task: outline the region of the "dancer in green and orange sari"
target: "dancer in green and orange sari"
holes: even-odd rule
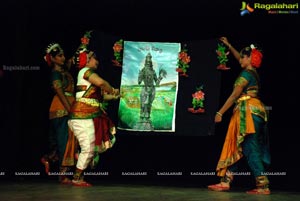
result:
[[[67,167],[63,166],[62,162],[68,137],[70,131],[67,122],[69,118],[68,116],[70,111],[71,106],[74,100],[74,81],[72,75],[69,73],[68,68],[65,64],[65,60],[64,51],[58,43],[52,43],[47,46],[44,58],[48,65],[48,66],[52,68],[51,75],[51,84],[52,88],[55,93],[54,97],[53,97],[49,111],[50,126],[49,139],[49,149],[47,153],[41,159],[41,161],[45,167],[45,172],[50,175],[50,166],[56,162],[60,163],[59,164],[60,170],[59,178],[60,182],[64,184],[72,182],[63,174],[67,171]]]
[[[237,170],[237,162],[244,156],[247,161],[252,174],[254,175],[256,182],[256,188],[246,192],[249,194],[259,194],[266,195],[270,194],[269,186],[269,181],[267,176],[265,170],[270,163],[270,157],[266,124],[268,120],[267,112],[263,103],[259,98],[259,92],[260,86],[259,77],[256,69],[260,67],[263,56],[261,50],[252,44],[248,47],[246,47],[239,52],[229,43],[226,37],[223,37],[219,39],[227,46],[234,56],[239,62],[243,70],[235,81],[232,93],[222,107],[216,114],[215,119],[216,123],[222,121],[222,116],[231,106],[235,105],[231,119],[228,128],[225,140],[219,161],[216,168],[217,174],[221,179],[220,183],[208,186],[209,190],[220,191],[227,191],[230,189],[230,185]]]

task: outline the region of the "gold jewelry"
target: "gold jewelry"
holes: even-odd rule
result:
[[[218,112],[215,113],[220,116],[221,117],[222,117],[222,113]]]

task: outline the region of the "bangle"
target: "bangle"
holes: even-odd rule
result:
[[[216,112],[216,115],[220,115],[218,116],[222,117],[222,113],[218,112]]]
[[[112,86],[112,94],[115,94],[115,90]]]
[[[230,50],[232,46],[231,45],[229,42],[228,49]]]

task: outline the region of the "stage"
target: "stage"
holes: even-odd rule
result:
[[[278,189],[272,190],[271,195],[249,195],[244,192],[250,189],[245,188],[233,187],[231,191],[227,192],[218,192],[210,191],[204,186],[191,185],[182,183],[181,186],[175,183],[171,184],[151,183],[138,183],[133,181],[132,183],[126,182],[96,181],[92,181],[93,185],[92,187],[77,187],[70,185],[64,185],[60,184],[55,180],[25,180],[0,182],[0,201],[8,201],[20,200],[24,201],[28,200],[32,201],[37,200],[41,200],[45,201],[50,200],[82,200],[121,201],[133,201],[137,200],[150,201],[154,201],[158,200],[163,201],[180,201],[213,200],[224,200],[228,201],[235,200],[251,201],[255,200],[290,201],[299,200],[300,196],[300,192],[287,191]]]
[[[153,1],[117,0],[115,1],[99,1],[86,3],[78,2],[66,3],[25,2],[9,1],[2,5],[3,31],[3,61],[0,71],[0,84],[3,94],[0,99],[0,109],[3,119],[0,123],[1,144],[0,150],[2,154],[0,170],[0,201],[29,200],[95,200],[124,201],[206,200],[279,200],[300,200],[299,169],[296,163],[299,150],[298,129],[298,118],[292,118],[299,106],[298,100],[295,96],[296,88],[299,84],[299,76],[294,70],[298,64],[299,51],[296,42],[299,36],[299,14],[269,14],[265,9],[259,9],[245,16],[240,16],[242,2],[211,2],[201,1],[194,5],[194,1],[185,1],[184,3]],[[44,61],[44,49],[49,42],[56,41],[63,45],[67,59],[72,56],[86,30],[93,30],[104,35],[98,40],[101,62],[101,75],[116,87],[120,86],[120,78],[123,68],[112,66],[113,49],[110,42],[116,40],[151,42],[178,42],[189,45],[192,62],[188,72],[189,77],[179,77],[180,88],[178,97],[184,104],[178,101],[176,120],[176,136],[171,132],[127,132],[123,130],[117,130],[117,141],[113,148],[102,155],[100,164],[96,171],[108,172],[108,175],[90,175],[85,178],[92,183],[94,187],[84,188],[59,184],[55,176],[46,176],[40,159],[47,149],[49,126],[48,112],[52,97],[48,78],[50,71]],[[199,176],[191,173],[198,172],[215,172],[231,115],[230,110],[223,115],[223,122],[214,125],[214,114],[222,105],[230,94],[234,80],[241,69],[232,54],[228,63],[231,69],[227,71],[217,71],[215,46],[202,45],[204,41],[215,41],[222,36],[226,36],[237,49],[256,42],[263,47],[264,59],[260,73],[262,87],[260,97],[269,109],[269,123],[270,143],[272,162],[266,173],[274,174],[269,176],[271,195],[248,195],[244,192],[255,187],[253,176],[241,175],[233,181],[231,192],[212,192],[207,189],[207,185],[216,183],[218,179],[216,175]],[[210,83],[211,91],[220,95],[216,102],[211,100],[211,93],[206,93],[206,103],[216,107],[206,108],[205,117],[211,121],[199,121],[202,117],[198,114],[190,114],[187,109],[191,104],[191,95],[196,87],[209,77],[220,81],[218,85]],[[213,69],[218,76],[206,76],[209,62],[199,63],[208,58],[202,48],[209,51],[213,59]],[[114,122],[118,122],[118,102],[109,104],[108,113]],[[147,176],[143,175],[135,176],[123,175],[123,172],[146,172]],[[182,176],[177,175],[163,176],[162,172],[182,172]],[[250,172],[243,159],[240,172]],[[40,176],[20,175],[32,172]],[[87,16],[81,10],[87,5]]]

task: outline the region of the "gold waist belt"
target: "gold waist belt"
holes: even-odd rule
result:
[[[244,95],[246,96],[243,96],[239,98],[238,97],[237,103],[241,102],[242,101],[247,100],[251,98],[252,97],[248,95]]]
[[[83,98],[85,97],[81,98],[77,98],[76,101],[84,103],[95,107],[99,107],[100,105],[99,101],[97,99],[87,98]]]
[[[63,93],[67,96],[73,96],[73,93],[69,92],[65,92]]]

